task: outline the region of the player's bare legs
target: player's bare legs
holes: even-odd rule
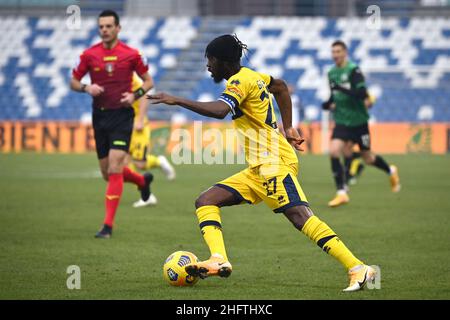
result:
[[[108,177],[109,157],[105,157],[101,159],[99,159],[99,165],[102,176],[105,181],[108,181]]]
[[[310,208],[304,205],[299,205],[288,209],[283,213],[295,227],[306,235],[320,247],[323,251],[337,259],[347,270],[350,278],[350,285],[343,291],[355,291],[363,288],[366,283],[374,280],[376,273],[372,267],[366,265],[360,260],[356,258],[328,225],[315,216]]]
[[[219,187],[213,186],[201,194],[195,201],[196,213],[199,221],[199,225],[203,236],[210,250],[211,255],[210,259],[198,263],[194,263],[186,266],[187,273],[193,276],[198,276],[202,278],[217,275],[223,277],[228,277],[232,271],[232,267],[228,260],[224,243],[222,232],[220,213],[220,207],[234,205],[239,203],[236,199],[235,195],[229,191]]]
[[[330,150],[331,166],[336,186],[337,192],[336,197],[327,204],[331,207],[335,207],[349,202],[349,198],[347,194],[346,188],[345,173],[344,168],[340,160],[344,152],[346,146],[346,142],[340,139],[332,139],[330,143]]]
[[[301,231],[308,219],[314,215],[312,211],[309,207],[305,206],[296,206],[291,208],[290,208],[285,211],[284,214],[288,220],[292,223],[295,228]]]
[[[351,157],[353,153],[353,148],[355,144],[355,143],[351,141],[346,141],[344,147],[342,151],[343,151],[343,156],[346,157]]]
[[[398,172],[398,168],[394,165],[390,165],[380,156],[375,154],[369,150],[361,150],[361,156],[366,164],[371,165],[387,173],[390,177],[391,188],[392,192],[399,192],[401,188],[399,175]]]

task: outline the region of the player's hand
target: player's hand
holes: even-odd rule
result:
[[[144,123],[143,119],[139,119],[135,122],[134,127],[134,129],[137,131],[142,131],[144,127]]]
[[[176,97],[170,95],[165,93],[157,93],[155,94],[149,94],[146,96],[148,100],[149,100],[151,104],[161,104],[159,103],[170,105],[175,105],[177,104],[176,99]]]
[[[291,127],[286,129],[285,128],[285,133],[287,141],[297,150],[300,151],[304,151],[303,147],[301,146],[302,144],[305,140],[295,128]]]
[[[364,104],[366,108],[366,109],[370,109],[373,105],[375,101],[375,98],[368,96],[370,97],[365,98],[364,100]]]
[[[125,92],[123,93],[122,94],[122,99],[120,101],[121,104],[127,106],[131,106],[134,102],[135,100],[134,93],[129,92]]]
[[[90,95],[94,97],[96,97],[100,95],[104,92],[104,88],[96,84],[86,85],[85,91]]]

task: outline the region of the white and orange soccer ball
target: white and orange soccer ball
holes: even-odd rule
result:
[[[187,251],[176,251],[169,256],[165,261],[163,268],[163,274],[164,278],[170,285],[175,286],[192,286],[198,281],[198,277],[194,277],[187,274],[185,270],[185,266],[193,262],[198,262],[198,258],[192,253]]]

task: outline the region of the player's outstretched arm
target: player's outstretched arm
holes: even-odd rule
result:
[[[223,119],[230,111],[230,107],[226,103],[221,101],[203,102],[196,101],[187,99],[180,97],[174,96],[164,93],[153,94],[147,95],[147,99],[149,99],[151,104],[157,104],[178,105],[184,108],[192,111],[204,116],[210,117],[218,119]]]
[[[297,129],[292,127],[292,103],[288,88],[284,80],[280,79],[272,79],[269,88],[268,86],[269,91],[273,94],[276,100],[280,110],[283,126],[285,132],[286,138],[291,145],[297,150],[304,151],[301,145],[305,140],[298,132]]]
[[[271,93],[273,94],[280,109],[281,116],[282,118],[283,128],[287,128],[292,127],[292,103],[287,84],[286,84],[284,80],[280,79],[272,79],[268,88]]]

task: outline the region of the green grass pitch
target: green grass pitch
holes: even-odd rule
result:
[[[161,173],[156,172],[153,190],[159,201],[157,207],[134,209],[130,205],[139,197],[134,187],[126,185],[117,216],[113,239],[99,240],[93,237],[102,221],[105,184],[99,177],[93,177],[98,170],[95,155],[45,155],[26,154],[0,154],[0,299],[450,299],[450,157],[424,155],[386,156],[387,160],[399,166],[403,188],[399,194],[391,194],[386,175],[372,168],[366,168],[358,184],[351,190],[351,204],[332,210],[325,205],[335,193],[327,156],[302,155],[299,178],[315,214],[328,223],[355,254],[368,263],[381,266],[381,289],[347,294],[340,292],[348,283],[344,269],[302,234],[294,229],[283,216],[272,213],[264,204],[254,206],[246,205],[224,208],[222,214],[225,240],[234,271],[229,279],[213,278],[202,281],[192,288],[174,288],[163,282],[161,265],[169,254],[177,250],[190,250],[202,259],[208,258],[208,251],[199,231],[194,210],[194,201],[197,195],[217,181],[239,171],[242,165],[186,165],[177,167],[177,181],[167,182]],[[66,286],[68,265],[78,265],[81,270],[81,290],[69,290]]]

